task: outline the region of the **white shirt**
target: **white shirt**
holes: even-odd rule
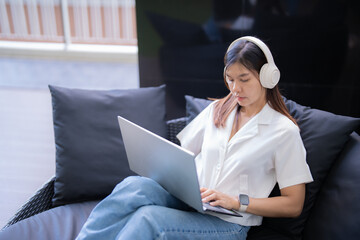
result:
[[[285,116],[274,110],[267,103],[258,114],[253,117],[229,140],[236,113],[236,108],[232,111],[227,120],[225,128],[216,128],[213,121],[214,101],[205,109],[187,126],[177,135],[183,147],[193,152],[196,156],[195,160],[196,164],[200,187],[204,187],[222,192],[232,196],[237,196],[241,193],[254,198],[267,198],[278,181],[280,189],[294,185],[313,181],[309,168],[306,162],[306,152],[297,126]],[[262,217],[247,213],[242,213],[243,217],[234,217],[221,214],[210,213],[224,220],[246,226],[261,225]]]

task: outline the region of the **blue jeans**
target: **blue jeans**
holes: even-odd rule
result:
[[[78,235],[77,240],[86,239],[106,240],[113,239],[202,239],[246,239],[249,228],[225,221],[213,216],[199,213],[194,211],[185,204],[170,194],[156,182],[148,178],[142,177],[128,177],[116,186],[111,194],[98,204],[94,209]]]

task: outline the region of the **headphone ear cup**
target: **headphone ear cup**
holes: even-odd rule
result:
[[[267,75],[268,77],[267,71],[268,65],[270,64],[266,63],[261,67],[259,74],[260,82],[263,87],[268,88],[267,85],[268,87],[268,80],[269,82]]]
[[[277,67],[273,64],[265,63],[260,70],[260,81],[263,87],[271,89],[275,87],[279,81],[280,77],[280,73]]]

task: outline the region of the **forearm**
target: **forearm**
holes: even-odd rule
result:
[[[300,184],[281,189],[281,196],[269,198],[261,198],[263,199],[255,198],[249,198],[249,204],[246,211],[253,214],[268,217],[297,217],[301,214],[305,198],[305,184]]]
[[[258,199],[254,198],[250,198],[249,204],[246,212],[266,217],[296,217],[300,215],[302,210],[303,204],[299,203],[298,201],[294,201],[291,197],[285,196],[280,196],[278,197]]]
[[[249,204],[247,208],[246,212],[257,215],[261,216],[270,217],[296,217],[300,215],[303,207],[305,196],[305,184],[299,184],[293,186],[281,189],[281,196],[277,197],[269,198],[261,198],[263,199],[249,197]],[[221,206],[228,209],[240,209],[240,203],[238,197],[232,196],[210,189],[204,188],[200,189],[203,202],[209,202],[213,206]]]

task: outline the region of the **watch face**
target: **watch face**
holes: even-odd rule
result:
[[[240,201],[241,205],[248,205],[249,203],[249,197],[247,195],[243,194],[241,194],[240,197]]]

